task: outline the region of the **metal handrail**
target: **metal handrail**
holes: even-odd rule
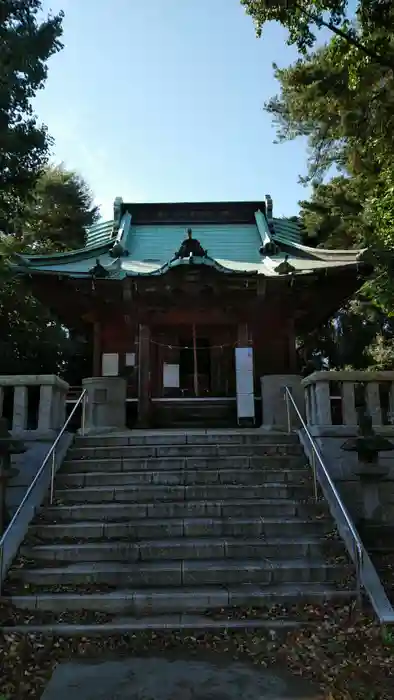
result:
[[[292,394],[288,386],[285,386],[285,393],[288,429],[288,433],[292,433],[291,416],[290,406],[292,405],[308,440],[312,448],[312,464],[314,484],[314,490],[315,500],[317,500],[317,483],[316,460],[317,459],[338,506],[346,522],[347,527],[352,536],[356,555],[356,572],[358,593],[360,596],[361,590],[361,571],[363,563],[364,546],[358,533],[334,483],[325,465],[315,441],[310,432],[304,420]]]
[[[43,473],[48,461],[52,456],[50,487],[50,503],[52,506],[54,494],[54,485],[56,470],[56,448],[60,440],[64,434],[79,405],[82,403],[81,435],[84,435],[85,431],[86,403],[86,399],[87,393],[85,388],[81,393],[72,410],[45,457],[41,465],[12,518],[5,531],[0,538],[0,596],[2,590],[3,570],[3,560],[4,544],[12,529],[16,524],[22,510],[38,481]]]

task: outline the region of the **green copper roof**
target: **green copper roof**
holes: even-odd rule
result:
[[[267,276],[278,276],[283,268],[277,269],[279,264],[286,261],[298,273],[308,273],[318,269],[357,265],[361,251],[326,251],[307,247],[302,244],[302,232],[296,220],[272,218],[272,200],[268,195],[265,203],[229,203],[170,205],[124,205],[120,199],[115,200],[114,220],[97,224],[88,230],[86,247],[82,250],[47,256],[20,256],[16,267],[22,272],[64,275],[79,277],[89,277],[98,260],[111,278],[120,279],[129,276],[162,274],[171,267],[188,264],[189,260],[175,259],[175,255],[186,236],[187,229],[191,227],[193,238],[199,240],[208,257],[196,259],[195,263],[213,266],[224,272],[255,273]],[[197,220],[205,217],[205,223]]]
[[[302,232],[298,223],[294,220],[283,218],[272,218],[273,229],[272,234],[274,240],[283,244],[295,242],[302,243]],[[86,242],[87,247],[105,244],[113,238],[114,224],[114,219],[100,222],[88,228]],[[185,226],[181,226],[183,232],[179,235],[184,235]]]
[[[112,237],[113,233],[114,221],[110,220],[111,221],[102,221],[92,226],[87,229],[86,242],[86,246],[95,246],[100,245],[109,241]]]

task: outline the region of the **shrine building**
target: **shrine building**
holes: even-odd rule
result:
[[[93,346],[91,376],[80,380],[91,392],[91,426],[118,428],[136,425],[154,427],[229,427],[239,425],[274,425],[283,420],[283,387],[300,385],[300,367],[296,350],[296,337],[321,325],[358,289],[371,271],[360,251],[316,248],[314,238],[307,238],[297,219],[275,218],[270,195],[264,201],[242,202],[132,204],[115,199],[113,220],[89,228],[84,249],[48,255],[17,256],[15,270],[25,277],[34,294],[73,332],[84,335]]]

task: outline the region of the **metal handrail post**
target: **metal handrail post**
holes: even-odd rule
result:
[[[84,436],[85,434],[86,414],[87,394],[85,393],[82,400],[82,406],[81,427],[81,435]]]
[[[313,482],[314,494],[315,502],[317,502],[318,498],[318,486],[317,482],[316,463],[316,457],[315,452],[316,451],[312,450],[312,460]]]
[[[291,415],[291,409],[289,395],[288,389],[289,388],[285,387],[285,399],[286,405],[287,425],[287,430],[288,434],[291,434],[292,430]]]

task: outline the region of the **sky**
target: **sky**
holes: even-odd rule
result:
[[[286,46],[286,32],[276,24],[268,25],[262,38],[256,39],[253,23],[238,0],[43,0],[44,11],[64,9],[64,49],[50,60],[47,84],[35,99],[35,110],[55,140],[52,159],[78,171],[89,183],[104,218],[112,218],[113,200],[120,195],[127,202],[155,202],[261,200],[269,193],[273,199],[275,216],[289,216],[298,214],[298,201],[309,193],[298,181],[299,174],[305,174],[307,156],[305,140],[298,140],[284,144],[275,144],[275,130],[270,117],[264,110],[264,102],[280,91],[273,75],[273,61],[283,68],[297,58],[295,47]]]

